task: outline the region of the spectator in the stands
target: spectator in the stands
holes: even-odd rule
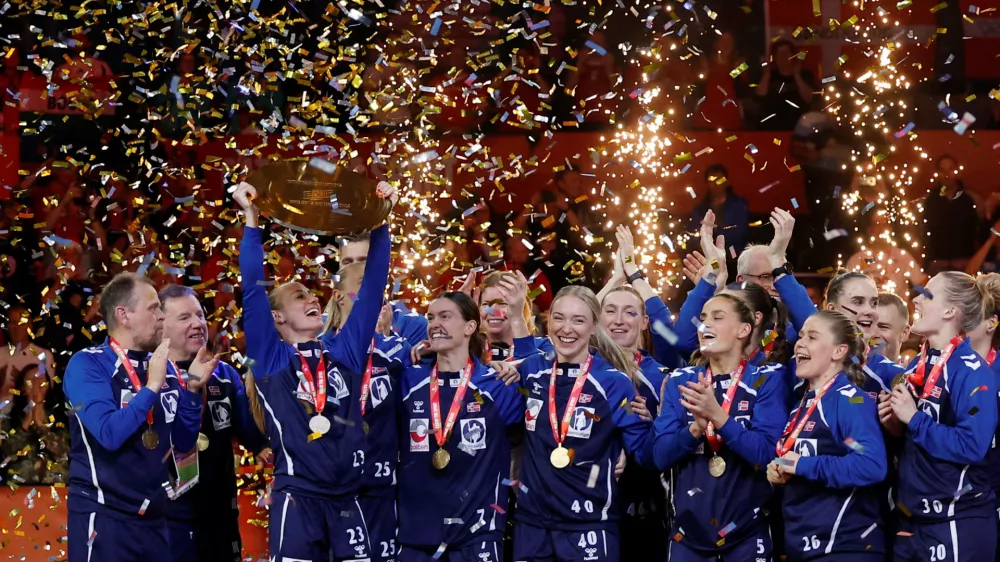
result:
[[[0,110],[0,134],[9,135],[18,135],[20,131],[19,121],[21,102],[19,94],[24,74],[17,67],[20,61],[20,51],[15,47],[9,47],[7,51],[0,51],[0,55],[3,59],[0,71],[0,103],[2,103],[2,110]]]
[[[542,67],[542,60],[535,44],[518,49],[508,70],[501,73],[495,80],[495,89],[491,94],[498,111],[493,118],[498,132],[512,132],[548,129],[551,117],[552,99],[550,95],[551,87],[546,77],[536,70]]]
[[[3,381],[0,399],[15,401],[13,390],[17,388],[18,394],[25,403],[18,411],[19,415],[23,415],[21,429],[26,430],[33,424],[39,431],[49,424],[45,410],[45,398],[55,373],[56,359],[52,351],[36,344],[33,340],[38,328],[32,321],[33,316],[24,306],[12,306],[7,313],[6,327],[7,337],[7,347],[0,350],[0,375]]]
[[[716,37],[711,53],[701,57],[700,77],[703,89],[702,97],[693,117],[693,125],[699,129],[734,131],[741,129],[742,114],[739,99],[746,84],[747,73],[742,73],[734,78],[731,74],[743,61],[735,51],[733,34],[727,32]]]
[[[91,43],[84,33],[76,33],[67,43],[73,50],[72,54],[68,56],[68,60],[57,68],[54,77],[71,82],[81,80],[96,85],[106,85],[115,75],[108,64],[96,57],[96,52],[90,49]]]
[[[583,45],[576,60],[576,72],[572,73],[567,84],[568,90],[574,92],[575,100],[574,117],[578,120],[581,116],[586,123],[606,123],[615,119],[620,99],[616,96],[607,96],[615,87],[620,71],[609,42],[602,31],[596,31],[586,39],[590,44]]]
[[[923,203],[925,229],[924,250],[928,268],[935,271],[941,268],[950,269],[964,269],[964,260],[970,257],[978,246],[981,229],[981,220],[974,200],[967,191],[960,176],[962,168],[953,156],[946,154],[937,159],[933,186]]]
[[[763,75],[755,91],[760,107],[760,116],[756,128],[762,130],[792,130],[801,116],[808,111],[816,89],[816,81],[811,71],[802,68],[802,61],[797,54],[794,44],[786,40],[779,40],[771,45],[771,59],[763,71]]]
[[[727,255],[731,258],[740,254],[748,243],[749,223],[748,203],[746,199],[734,193],[727,168],[720,163],[709,165],[704,174],[706,195],[692,211],[688,228],[688,232],[698,232],[708,210],[714,211],[716,218],[715,236],[724,235],[727,250]]]

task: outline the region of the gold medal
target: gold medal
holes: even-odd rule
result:
[[[555,468],[560,469],[566,468],[571,463],[571,457],[568,449],[564,448],[560,445],[550,453],[550,462]]]
[[[149,450],[154,450],[158,447],[159,443],[159,438],[157,434],[149,427],[143,432],[142,437],[142,442],[145,447]]]
[[[199,433],[197,439],[197,448],[199,452],[205,451],[209,445],[209,440],[207,436],[203,433]]]
[[[726,462],[722,457],[718,456],[713,456],[709,461],[709,472],[711,476],[718,478],[722,476],[725,472],[726,468]]]
[[[451,455],[448,451],[442,448],[437,450],[432,456],[432,465],[435,469],[442,470],[447,467],[450,462]]]
[[[368,422],[363,422],[362,429],[363,427],[363,431],[366,436],[369,434],[370,430],[370,426],[369,426]]]
[[[906,380],[906,373],[900,373],[894,377],[891,384],[891,390],[897,386],[901,384],[905,384]]]

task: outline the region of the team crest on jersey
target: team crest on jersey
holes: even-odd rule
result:
[[[941,396],[941,387],[936,386],[931,389],[930,394],[932,397],[936,398],[940,398]]]
[[[207,387],[208,393],[211,396],[221,396],[221,389],[219,386],[215,385],[210,385]]]
[[[467,406],[467,412],[470,413],[478,413],[481,411],[481,407],[479,403],[477,402],[470,402]]]
[[[370,393],[371,407],[372,409],[376,408],[385,400],[389,397],[391,390],[391,383],[388,376],[373,376],[370,381],[369,391]]]
[[[583,407],[577,406],[575,412],[571,419],[568,435],[570,437],[589,439],[593,428],[595,415],[595,409],[590,407]]]
[[[160,399],[165,415],[165,419],[166,423],[172,423],[175,417],[177,411],[179,396],[178,390],[171,390],[160,393]]]
[[[804,428],[805,433],[806,432],[811,432],[814,430],[815,426],[815,422],[814,421],[810,421],[808,422],[807,422]]]
[[[918,406],[919,410],[927,414],[931,417],[933,421],[938,422],[940,413],[940,405],[929,401],[925,399],[920,399]]]
[[[535,431],[537,420],[543,405],[543,401],[533,398],[528,398],[526,403],[525,418],[526,431]]]
[[[817,439],[800,439],[795,440],[794,451],[802,457],[812,457],[818,455],[817,444]]]
[[[593,398],[593,395],[589,394],[581,393],[580,397],[579,398],[579,403],[582,404],[586,404],[591,402]]]
[[[486,431],[485,418],[460,419],[461,441],[460,448],[464,450],[485,450],[486,446]]]
[[[738,411],[748,411],[749,409],[749,401],[745,400],[743,400],[738,403]]]
[[[429,452],[429,426],[428,419],[424,418],[411,419],[409,428],[410,444],[410,452]]]
[[[134,394],[128,389],[122,389],[120,392],[120,407],[122,408],[126,407],[134,396]]]
[[[328,378],[329,394],[335,396],[338,400],[349,397],[350,393],[347,385],[338,368],[334,367],[328,372]]]
[[[209,408],[212,418],[213,426],[216,431],[220,431],[231,427],[232,419],[232,406],[228,397],[221,400],[208,401]]]

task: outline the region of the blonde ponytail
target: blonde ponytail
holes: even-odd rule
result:
[[[265,433],[265,416],[259,398],[254,376],[252,370],[248,369],[244,378],[244,384],[251,413],[255,423],[261,433]]]

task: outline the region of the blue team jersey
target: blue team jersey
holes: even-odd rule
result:
[[[994,507],[994,494],[990,484],[990,472],[985,460],[997,425],[997,391],[993,373],[967,340],[956,347],[927,398],[918,400],[918,410],[907,426],[899,459],[898,500],[899,510],[919,522],[939,522],[971,517],[992,517]],[[933,367],[940,358],[940,352],[930,350],[925,376],[929,377]]]
[[[490,354],[490,361],[515,361],[514,350],[505,343],[490,342],[489,346]],[[534,337],[535,344],[538,351],[544,355],[548,355],[554,353],[554,348],[549,338],[545,337]]]
[[[171,446],[180,451],[191,451],[195,445],[200,422],[202,404],[200,395],[182,389],[169,363],[165,382],[158,394],[144,387],[135,393],[127,373],[113,349],[106,343],[74,353],[68,364],[64,378],[65,395],[71,406],[70,427],[71,442],[68,508],[75,512],[114,513],[138,520],[161,520],[166,515],[168,500],[164,485],[171,479],[169,453]],[[149,353],[131,350],[127,352],[142,385],[146,382]],[[160,440],[155,450],[146,449],[140,437],[147,427],[147,412],[153,411],[152,429]]]
[[[402,301],[393,301],[392,306],[393,317],[392,322],[392,328],[394,333],[408,342],[411,346],[415,346],[427,339],[427,329],[428,323],[425,317],[417,312],[410,310]]]
[[[199,452],[199,482],[189,491],[170,503],[168,513],[170,520],[192,521],[197,513],[218,514],[237,509],[237,491],[233,445],[234,439],[252,453],[259,453],[266,445],[264,438],[255,424],[249,405],[244,385],[239,373],[228,363],[220,362],[205,385],[201,430],[207,437],[209,445],[207,449]],[[180,361],[175,364],[185,374],[191,361]]]
[[[452,549],[483,541],[501,541],[508,507],[511,447],[508,437],[508,427],[519,424],[523,417],[524,403],[515,386],[505,386],[493,370],[474,360],[473,372],[452,432],[444,447],[451,455],[449,464],[443,469],[433,468],[430,457],[439,449],[432,427],[429,384],[433,364],[411,365],[404,370],[402,383],[403,399],[403,417],[400,429],[400,457],[403,469],[399,473],[399,526],[398,541],[405,546],[434,549],[444,542]],[[439,400],[443,425],[448,415],[460,378],[460,372],[438,372]]]
[[[630,458],[619,481],[619,487],[625,515],[643,517],[665,508],[666,491],[661,481],[661,474],[659,470],[640,466],[634,459]],[[665,379],[667,369],[656,361],[648,352],[644,351],[640,354],[639,366],[641,371],[638,376],[639,382],[637,389],[639,395],[645,398],[647,408],[655,419],[660,408],[659,393]]]
[[[619,488],[614,476],[614,467],[623,448],[641,465],[648,465],[651,453],[650,424],[631,412],[629,404],[637,396],[636,387],[627,375],[615,369],[600,355],[595,354],[571,421],[563,446],[573,451],[572,461],[569,467],[557,469],[550,462],[550,454],[557,447],[548,414],[548,397],[553,360],[537,352],[533,337],[515,339],[515,356],[524,359],[518,368],[527,397],[525,415],[525,454],[520,474],[522,487],[519,494],[515,519],[536,527],[570,531],[608,528],[609,522],[618,522],[622,511]],[[561,421],[580,366],[560,363],[556,380],[557,416]]]
[[[880,511],[880,485],[887,473],[887,459],[875,402],[841,372],[816,406],[795,442],[792,450],[800,455],[795,474],[785,486],[782,502],[787,550],[791,560],[821,559],[831,554],[885,553],[885,538]],[[816,392],[808,389],[804,406],[807,411],[815,399]],[[791,412],[789,424],[800,421],[796,418],[802,401]],[[785,434],[795,428],[786,427]]]
[[[877,403],[878,397],[881,392],[891,392],[892,382],[897,375],[905,372],[906,368],[878,353],[869,353],[862,368],[865,378],[860,388]],[[794,360],[791,360],[788,372],[794,385],[793,394],[795,404],[800,399],[806,387],[804,381],[795,377]]]
[[[369,428],[366,441],[363,485],[369,494],[380,492],[394,494],[393,486],[396,482],[399,457],[398,424],[398,415],[401,405],[401,378],[404,366],[409,365],[410,344],[402,338],[393,336],[387,337],[377,334],[375,347],[372,359],[372,371],[369,394],[363,419]]]
[[[672,372],[667,382],[659,416],[654,425],[654,455],[657,466],[672,473],[675,514],[672,535],[693,550],[704,553],[723,552],[749,535],[756,533],[764,522],[762,510],[772,494],[772,488],[766,477],[766,466],[775,456],[775,445],[787,420],[786,409],[788,390],[782,366],[775,364],[758,367],[747,364],[732,402],[729,421],[716,431],[723,441],[717,453],[726,462],[726,469],[719,478],[709,474],[709,461],[714,453],[705,438],[695,439],[689,429],[695,417],[682,406],[679,388],[689,382],[697,382],[705,367],[691,367]],[[714,374],[715,396],[721,405],[732,380],[730,374]]]
[[[259,398],[265,413],[265,427],[275,458],[274,489],[303,492],[314,496],[336,498],[355,495],[360,488],[364,466],[366,442],[359,402],[361,381],[381,308],[382,296],[388,275],[389,253],[389,228],[384,225],[372,230],[367,263],[355,306],[341,331],[322,342],[310,341],[293,346],[281,340],[274,324],[267,295],[264,290],[264,255],[260,229],[245,227],[240,249],[240,266],[243,289],[243,316],[247,350]],[[314,377],[321,357],[327,368],[327,401],[322,414],[330,423],[330,431],[316,439],[309,427],[309,419],[316,413],[303,378],[300,356],[305,359]]]

